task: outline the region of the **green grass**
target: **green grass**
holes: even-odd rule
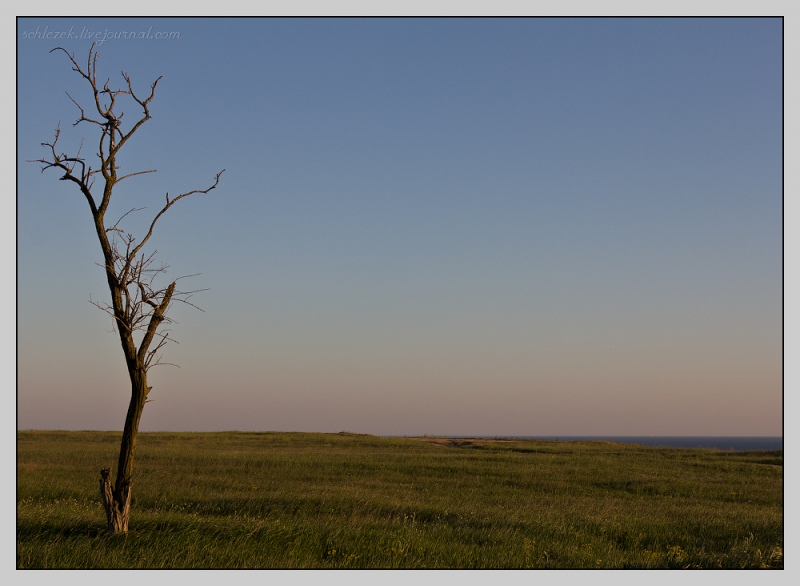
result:
[[[108,538],[99,493],[99,469],[115,463],[120,434],[101,432],[18,432],[17,521],[17,568],[783,568],[783,452],[733,452],[699,449],[651,448],[604,442],[441,440],[430,438],[386,438],[347,434],[260,433],[142,433],[138,440],[130,533]]]

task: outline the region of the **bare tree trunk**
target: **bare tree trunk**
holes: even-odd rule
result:
[[[107,518],[107,527],[108,533],[112,535],[122,533],[127,533],[129,520],[130,508],[130,486],[128,486],[118,500],[116,495],[112,489],[110,478],[111,469],[101,469],[100,491],[103,504]]]
[[[101,469],[100,492],[107,519],[107,526],[109,534],[127,533],[128,529],[131,500],[132,476],[133,463],[139,424],[146,398],[150,389],[147,385],[145,369],[135,367],[131,372],[132,392],[123,432],[118,463],[116,482],[112,490],[110,469]]]
[[[97,126],[100,132],[97,155],[100,165],[94,168],[80,157],[80,148],[74,157],[55,150],[61,132],[58,126],[52,143],[41,143],[50,151],[50,155],[37,161],[43,165],[42,171],[53,168],[65,173],[59,179],[74,182],[89,204],[103,256],[112,304],[91,302],[111,316],[118,331],[131,383],[131,397],[121,441],[116,480],[112,487],[110,467],[101,470],[100,491],[110,534],[127,533],[130,512],[133,462],[140,419],[150,388],[147,384],[147,372],[150,367],[161,364],[159,351],[169,340],[169,333],[157,332],[163,322],[171,322],[165,314],[174,298],[189,305],[192,291],[176,291],[176,280],[163,289],[154,284],[154,278],[165,273],[167,267],[153,268],[155,252],[146,256],[142,249],[150,239],[158,219],[179,200],[195,194],[206,194],[217,187],[224,169],[217,174],[210,188],[187,191],[171,198],[166,193],[164,205],[151,221],[148,231],[140,241],[118,226],[125,216],[140,209],[133,208],[124,214],[110,227],[106,225],[105,218],[115,185],[130,177],[151,173],[156,170],[139,171],[118,177],[117,155],[122,147],[151,116],[149,106],[161,77],[151,84],[149,97],[143,98],[135,94],[129,77],[122,73],[128,89],[111,90],[108,81],[100,87],[97,82],[96,70],[97,53],[92,45],[85,70],[79,65],[74,56],[61,47],[52,50],[62,51],[69,57],[74,69],[90,84],[94,97],[94,106],[99,116],[89,117],[83,107],[70,97],[80,111],[80,117],[74,124],[85,123]],[[116,99],[121,96],[128,96],[142,108],[141,117],[125,132],[122,127],[123,112],[115,113]],[[103,180],[102,198],[98,201],[91,191],[99,173]],[[134,332],[144,332],[137,349]]]

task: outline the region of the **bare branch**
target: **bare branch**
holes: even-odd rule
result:
[[[134,257],[152,235],[156,223],[163,214],[175,203],[181,199],[190,195],[201,193],[206,194],[216,188],[219,183],[220,178],[225,169],[216,174],[214,184],[210,187],[204,190],[193,190],[180,195],[171,200],[169,199],[168,192],[166,198],[166,204],[158,214],[154,218],[146,235],[137,247],[134,249],[133,253]]]
[[[81,113],[81,117],[73,123],[73,126],[77,126],[80,122],[84,122],[84,121],[92,123],[102,127],[105,123],[100,122],[86,117],[84,109],[80,105],[68,92],[65,92],[69,98],[79,109]]]
[[[146,171],[142,171],[129,174],[126,175],[117,179],[117,183],[121,182],[121,181],[130,177],[157,172],[157,170],[148,170]]]
[[[120,222],[129,214],[132,213],[146,209],[145,207],[140,207],[142,208],[133,208],[124,213],[111,228],[107,228],[107,231],[118,231],[117,227]]]
[[[147,357],[148,349],[157,329],[163,320],[163,316],[169,305],[175,288],[175,281],[168,287],[159,305],[155,307],[151,315],[147,329],[139,347],[138,358],[140,362],[144,363]]]
[[[86,198],[94,216],[98,212],[90,190],[90,185],[86,182],[92,174],[85,171],[85,164],[82,159],[75,157],[69,157],[63,153],[59,154],[56,150],[56,146],[60,137],[60,124],[54,134],[54,139],[52,143],[41,143],[42,146],[48,148],[51,154],[51,159],[44,158],[30,161],[28,162],[37,162],[43,165],[41,171],[43,172],[48,169],[55,168],[64,171],[64,175],[59,180],[68,180],[77,184],[80,190]],[[81,177],[76,177],[73,173],[73,168],[80,163],[82,170]]]
[[[193,294],[210,290],[206,288],[207,289],[200,289],[189,292],[176,292],[173,296],[173,301],[176,301],[192,307],[193,308],[201,312],[205,313],[203,309],[192,303],[189,300]]]

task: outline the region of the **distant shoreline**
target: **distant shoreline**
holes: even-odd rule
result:
[[[579,441],[603,441],[652,447],[691,448],[701,448],[740,451],[768,451],[783,450],[783,436],[601,436],[597,435],[583,436],[570,436],[566,435],[556,436],[482,435],[457,435],[431,434],[409,435],[383,435],[342,431],[335,435],[370,436],[388,438],[468,439],[526,441],[536,440],[570,442]],[[210,431],[181,431],[173,432],[161,430],[140,432],[144,435],[161,433],[190,434],[198,435],[228,433],[256,434],[273,433],[332,433],[330,432],[294,432],[283,430],[256,431],[248,430]],[[17,433],[22,432],[69,432],[93,431],[101,433],[121,433],[121,430],[70,430],[16,429]]]
[[[654,447],[658,446],[684,448],[705,448],[740,451],[759,450],[783,450],[783,436],[777,436],[529,436],[447,435],[445,436],[429,436],[459,439],[471,438],[482,439],[578,441],[606,441]]]

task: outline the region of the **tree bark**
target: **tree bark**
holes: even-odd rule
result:
[[[135,367],[131,372],[132,393],[124,427],[119,456],[116,481],[112,489],[110,469],[101,469],[100,492],[107,519],[107,526],[109,534],[127,533],[128,529],[131,501],[131,491],[133,482],[132,473],[139,423],[150,387],[147,386],[146,371],[144,367]]]
[[[100,490],[101,496],[107,519],[107,529],[109,534],[113,535],[121,533],[127,533],[130,510],[130,484],[127,488],[120,496],[120,500],[112,489],[110,477],[111,471],[107,468],[101,470]]]

